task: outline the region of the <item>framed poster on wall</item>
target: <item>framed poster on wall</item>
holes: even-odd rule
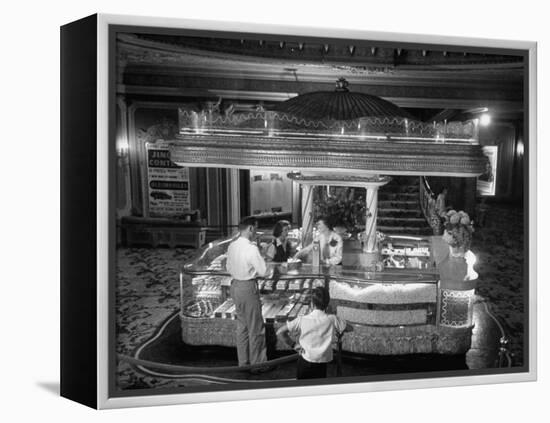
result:
[[[153,217],[180,216],[186,211],[190,211],[189,184],[189,173],[187,168],[177,165],[170,160],[170,150],[160,143],[156,144],[147,144],[147,180],[149,207],[148,206],[149,215]]]
[[[535,168],[535,43],[526,42],[300,28],[124,16],[94,15],[61,27],[62,168],[61,395],[95,408],[169,404],[522,381],[536,379]],[[495,224],[477,228],[473,212],[449,209],[437,214],[430,179],[445,177],[460,189],[460,204],[472,205],[481,182],[492,192],[497,174],[496,148],[482,148],[477,134],[482,112],[510,122],[523,146],[520,156],[508,155],[499,167],[509,167],[514,196],[489,204],[485,216]],[[127,110],[143,100],[160,105],[152,117],[143,111],[142,122],[163,121],[163,109],[178,117],[175,133],[139,149]],[[284,260],[260,256],[258,266],[240,278],[228,262],[230,247],[245,237],[247,252],[262,243],[283,251]],[[279,227],[242,216],[238,227],[231,224],[248,200],[251,213],[288,213],[288,222]],[[327,325],[320,352],[299,331],[313,321],[319,315]],[[193,200],[197,208],[232,216],[212,224],[185,212],[190,209],[190,168],[194,173]],[[124,203],[137,245],[129,246],[117,208],[117,192],[132,193]],[[258,306],[255,317],[245,317],[235,290],[240,282],[255,292],[248,300]],[[117,164],[117,137],[127,140],[124,173]],[[332,215],[349,216],[351,209],[362,218],[336,221],[330,216],[315,216],[313,210],[328,210]],[[506,237],[514,247],[508,251],[492,248]],[[318,187],[337,187],[324,196],[312,195]],[[521,281],[520,286],[503,283],[503,273]],[[148,213],[140,207],[141,193],[148,193]],[[238,177],[242,170],[250,171],[250,181]],[[308,378],[311,368],[321,377]],[[333,260],[337,250],[345,260]]]
[[[484,172],[478,177],[477,182],[477,190],[480,195],[489,196],[494,196],[498,171],[497,165],[498,153],[498,146],[483,146],[483,152],[488,160],[486,164],[486,168]]]

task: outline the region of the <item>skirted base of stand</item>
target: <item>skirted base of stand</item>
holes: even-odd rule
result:
[[[378,355],[399,355],[421,353],[454,354],[463,354],[470,350],[473,326],[461,327],[451,327],[428,325],[384,327],[353,324],[353,331],[344,334],[342,338],[342,347],[344,351],[363,354]],[[214,345],[236,347],[235,335],[237,322],[231,319],[213,318],[194,318],[181,315],[182,340],[189,345]],[[276,322],[266,323],[266,336],[268,346],[280,350],[289,350],[288,346],[275,338],[275,332],[282,323]]]
[[[213,318],[196,318],[184,316],[180,314],[182,333],[182,339],[184,343],[195,346],[202,345],[212,345],[236,347],[236,328],[237,322],[231,319]]]
[[[344,334],[342,341],[342,347],[344,351],[364,354],[385,355],[397,355],[423,353],[454,354],[464,354],[470,349],[472,332],[473,327],[453,328],[431,325],[427,325],[396,327],[380,327],[361,325],[353,325],[354,331]]]

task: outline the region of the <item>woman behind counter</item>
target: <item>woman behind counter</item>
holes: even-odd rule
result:
[[[463,290],[472,289],[476,284],[475,282],[478,277],[477,272],[473,269],[476,259],[470,248],[472,238],[473,228],[468,214],[462,211],[458,212],[452,210],[447,213],[446,217],[445,230],[442,238],[449,245],[449,250],[447,258],[440,263],[439,268],[442,289]]]
[[[273,235],[274,239],[267,249],[266,254],[266,259],[273,262],[286,262],[290,255],[290,246],[288,245],[287,238],[289,232],[290,226],[290,222],[283,220],[279,220],[275,225],[273,231]]]
[[[328,222],[327,218],[322,217],[317,220],[316,225],[318,232],[318,238],[321,254],[321,263],[328,265],[338,265],[342,263],[343,245],[343,240],[341,236],[335,232]],[[295,258],[301,258],[310,254],[314,244],[312,243],[305,247],[296,254]]]

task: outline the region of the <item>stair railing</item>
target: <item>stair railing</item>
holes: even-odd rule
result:
[[[431,189],[427,180],[425,176],[420,176],[419,181],[420,205],[424,216],[433,231],[434,235],[440,235],[442,232],[442,225],[441,220],[436,210],[436,197]]]

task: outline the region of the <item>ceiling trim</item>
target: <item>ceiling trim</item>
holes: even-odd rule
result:
[[[117,94],[128,95],[156,95],[172,97],[176,96],[181,97],[210,97],[239,100],[247,100],[276,102],[285,101],[298,95],[296,92],[279,92],[209,89],[165,87],[151,86],[132,86],[121,84],[117,84]],[[468,109],[478,107],[488,107],[492,112],[499,113],[523,113],[523,102],[517,101],[504,101],[469,99],[427,98],[416,97],[412,98],[400,97],[380,97],[395,104],[400,107],[410,108],[451,109]]]
[[[304,83],[311,82],[333,84],[339,77],[345,77],[351,87],[367,84],[377,86],[411,86],[426,87],[488,89],[501,88],[504,83],[508,88],[521,90],[523,81],[521,72],[510,73],[494,72],[465,72],[465,74],[458,74],[445,71],[404,72],[398,71],[378,72],[346,69],[337,67],[318,69],[290,68],[251,69],[223,67],[204,67],[143,65],[122,65],[125,73],[140,75],[187,76],[207,78],[270,80],[283,82]]]
[[[211,89],[189,88],[164,87],[152,86],[130,86],[122,84],[117,84],[117,94],[152,95],[190,97],[220,97],[230,99],[236,99],[264,101],[273,101],[277,102],[287,100],[299,94],[295,92],[282,93],[284,92],[269,92],[255,91],[233,90]]]

